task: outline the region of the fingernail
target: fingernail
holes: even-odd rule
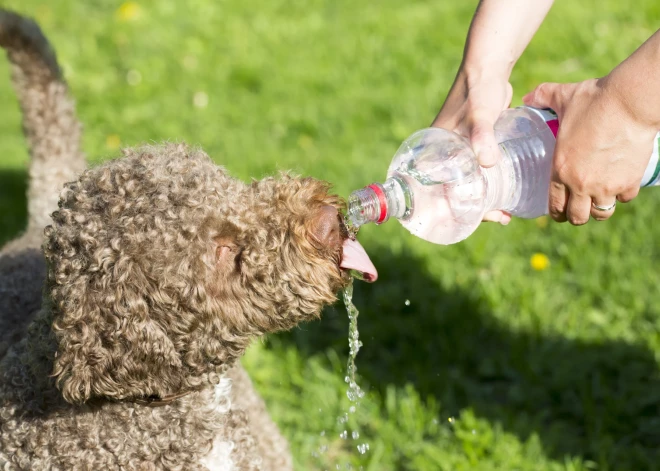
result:
[[[495,148],[489,147],[490,152],[481,152],[477,154],[477,157],[480,165],[484,167],[491,167],[497,164],[498,160],[498,150],[496,146]]]

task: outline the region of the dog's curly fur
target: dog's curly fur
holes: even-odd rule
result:
[[[343,202],[321,181],[284,175],[247,184],[232,178],[201,151],[178,143],[124,150],[124,156],[83,172],[76,180],[67,178],[85,165],[79,149],[79,127],[53,55],[35,25],[0,9],[0,42],[21,74],[32,67],[43,80],[15,81],[19,92],[58,90],[41,121],[33,117],[32,101],[21,98],[31,146],[30,224],[23,238],[5,248],[0,256],[0,284],[12,278],[17,268],[32,270],[33,279],[43,280],[42,259],[35,255],[36,231],[43,219],[44,208],[54,209],[52,195],[66,181],[50,226],[46,227],[44,247],[47,269],[43,300],[38,308],[34,282],[9,305],[0,305],[0,327],[13,334],[0,337],[0,411],[0,470],[160,470],[291,470],[289,451],[238,361],[251,341],[264,333],[283,330],[319,316],[323,304],[334,302],[336,293],[348,280],[339,267],[344,237],[337,213]],[[25,252],[35,257],[34,268],[11,261]],[[46,183],[35,185],[39,175],[56,175]],[[22,51],[31,51],[24,63],[16,60]],[[163,407],[150,407],[150,401],[164,400]],[[56,132],[66,145],[54,145]],[[34,317],[26,335],[23,326]]]
[[[206,155],[179,144],[125,151],[125,157],[87,171],[64,190],[52,224],[46,230],[45,254],[50,266],[47,289],[52,301],[58,350],[54,373],[66,401],[83,402],[96,397],[119,399],[158,396],[194,389],[207,382],[209,373],[236,360],[253,338],[263,333],[286,329],[318,315],[323,304],[333,301],[341,280],[338,247],[331,253],[312,243],[308,225],[322,205],[339,206],[339,201],[327,193],[327,185],[314,179],[269,178],[247,186],[223,173]],[[228,256],[216,254],[224,247],[229,247]]]

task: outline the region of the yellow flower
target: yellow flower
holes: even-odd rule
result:
[[[540,271],[544,270],[548,268],[550,264],[550,259],[544,254],[540,253],[536,253],[531,256],[530,263],[531,267],[535,270]]]
[[[314,147],[314,142],[313,138],[308,135],[304,134],[300,135],[300,136],[297,141],[299,147],[304,150],[309,150]]]
[[[536,224],[539,228],[543,229],[543,228],[547,227],[548,223],[548,217],[546,216],[542,216],[536,219]]]
[[[115,150],[119,148],[121,144],[121,141],[119,136],[115,134],[111,134],[106,137],[106,146],[108,149]]]
[[[131,21],[136,19],[140,16],[141,12],[141,8],[136,2],[128,1],[123,3],[122,3],[116,12],[117,17],[122,21]]]

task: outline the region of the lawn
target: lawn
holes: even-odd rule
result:
[[[660,285],[660,224],[652,225],[660,199],[660,190],[647,189],[630,205],[620,205],[611,221],[574,227],[546,220],[514,221],[507,227],[485,224],[465,242],[445,248],[416,239],[395,222],[362,229],[360,236],[381,274],[378,283],[354,285],[362,348],[357,358],[359,382],[367,394],[345,425],[338,420],[349,410],[344,379],[348,349],[348,317],[341,302],[326,310],[322,320],[253,345],[243,361],[291,444],[298,470],[363,470],[660,471],[660,302],[654,301]],[[107,0],[5,0],[2,4],[35,17],[52,40],[72,90],[85,129],[84,146],[91,162],[118,156],[118,148],[148,141],[183,140],[200,146],[238,178],[259,178],[282,169],[328,179],[343,196],[359,186],[383,179],[389,160],[403,138],[431,122],[452,82],[475,1],[426,0],[359,2],[348,0],[211,0],[118,2]],[[620,0],[559,0],[513,72],[514,102],[541,81],[577,81],[606,74],[657,29],[660,19],[660,1],[640,0],[629,6]],[[25,167],[27,159],[18,110],[5,60],[0,61],[0,241],[6,241],[18,232],[25,222]],[[362,455],[356,447],[366,443],[370,448]]]

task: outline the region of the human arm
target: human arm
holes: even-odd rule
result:
[[[481,0],[474,15],[465,44],[463,59],[454,82],[442,107],[432,125],[455,131],[469,138],[482,166],[492,166],[499,160],[499,154],[494,136],[493,126],[500,113],[510,105],[512,92],[509,77],[516,62],[540,25],[554,0]]]
[[[636,197],[653,148],[653,141],[660,127],[660,29],[625,60],[603,78],[568,84],[547,83],[539,85],[534,91],[524,97],[524,102],[530,106],[551,108],[557,112],[560,124],[554,156],[549,198],[549,214],[557,221],[568,221],[577,225],[588,222],[590,215],[599,220],[608,219],[615,210],[603,211],[593,206],[609,207],[617,201],[626,202]]]
[[[454,131],[468,138],[482,166],[489,167],[496,164],[500,156],[493,129],[494,124],[501,112],[510,105],[512,90],[509,79],[512,69],[550,9],[554,0],[481,0],[474,15],[468,34],[464,50],[463,59],[453,84],[441,109],[432,125]],[[500,211],[493,211],[485,215],[484,220],[508,223],[510,216]]]

